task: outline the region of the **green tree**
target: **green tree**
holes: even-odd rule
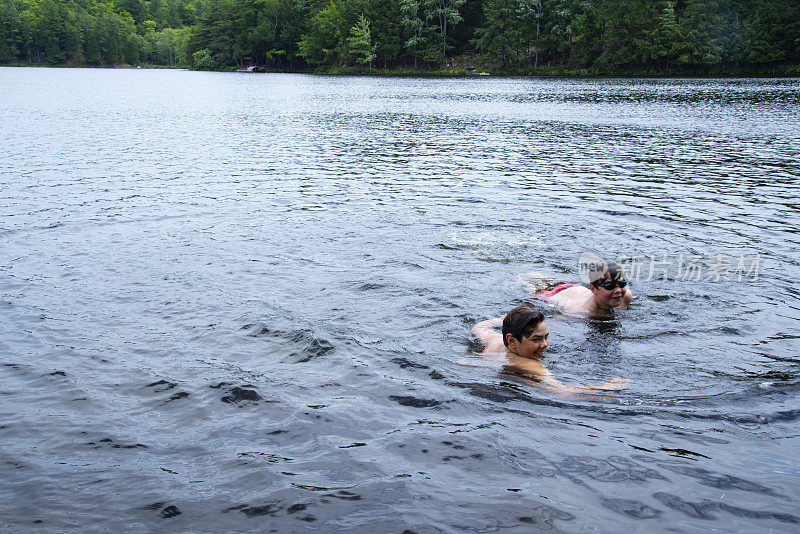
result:
[[[412,56],[414,61],[414,69],[418,68],[418,59],[426,57],[426,51],[430,49],[430,42],[429,37],[433,29],[427,24],[427,20],[421,9],[420,0],[401,0],[401,4],[402,24],[404,29],[405,37],[404,46]]]
[[[485,24],[476,30],[475,45],[492,59],[498,61],[504,65],[519,64],[527,54],[534,41],[533,27],[530,23],[530,18],[536,13],[534,4],[530,1],[510,0],[486,0],[484,7]]]
[[[85,61],[81,39],[81,34],[79,29],[75,23],[75,14],[68,12],[66,21],[60,35],[60,42],[63,53],[66,55],[67,60],[73,63],[81,64]]]
[[[235,0],[210,0],[203,15],[199,19],[195,31],[195,39],[194,48],[201,50],[208,50],[215,65],[223,65],[234,64],[234,47],[236,36],[235,32],[237,13],[237,5]]]
[[[146,14],[145,2],[142,0],[117,0],[116,5],[121,10],[127,11],[132,17],[137,24],[142,22]]]
[[[297,59],[299,52],[298,44],[302,38],[305,22],[305,7],[301,0],[279,0],[274,10],[278,22],[275,33],[276,37],[272,49],[268,51],[268,59],[282,66],[285,59],[288,63],[288,67],[292,68],[293,62]]]
[[[678,62],[691,65],[715,65],[722,61],[723,48],[720,39],[720,31],[721,23],[719,13],[720,2],[716,0],[687,0],[683,15],[680,19],[681,33],[686,45],[686,51],[678,57]]]
[[[532,41],[535,47],[534,54],[534,67],[538,67],[539,57],[539,45],[541,21],[543,10],[543,5],[542,0],[519,0],[518,13],[523,21],[530,22],[535,21],[535,32]]]
[[[196,70],[215,70],[219,66],[212,56],[212,52],[208,49],[203,49],[193,54],[192,68]]]
[[[369,65],[370,70],[372,61],[376,58],[375,49],[376,51],[376,45],[372,43],[369,22],[362,14],[357,23],[350,30],[350,37],[347,38],[347,57],[358,65]]]
[[[438,60],[443,61],[446,57],[448,46],[447,38],[449,29],[459,23],[462,19],[459,10],[464,4],[466,0],[423,0],[426,16],[426,20],[434,26],[437,30],[439,39],[438,50]]]
[[[311,20],[307,32],[303,35],[299,44],[299,53],[309,64],[333,64],[341,59],[343,43],[348,28],[344,2],[340,0],[332,0],[327,6],[316,14]]]
[[[592,39],[589,32],[596,29],[600,31],[602,24],[596,20],[598,16],[595,4],[587,0],[543,0],[540,19],[540,37],[536,41],[540,54],[544,55],[549,63],[566,64],[572,62],[576,45],[580,46],[584,51],[580,58],[584,60],[592,55],[589,51],[593,47],[600,48],[599,38]],[[609,0],[609,5],[616,0]]]
[[[83,38],[84,57],[86,62],[91,65],[96,65],[102,62],[102,57],[100,43],[101,39],[100,32],[95,20],[87,14],[82,24],[84,40]]]
[[[39,7],[39,11],[34,23],[34,38],[37,45],[37,50],[40,52],[39,61],[44,57],[47,61],[55,63],[64,61],[66,57],[61,47],[60,39],[61,29],[65,26],[66,20],[63,5],[57,3],[53,0],[43,0]]]
[[[17,50],[15,46],[15,41],[14,37],[15,29],[15,24],[18,14],[14,7],[10,2],[0,1],[0,62],[16,61]]]
[[[723,49],[723,62],[738,66],[740,62],[746,61],[745,48],[746,36],[745,23],[751,0],[727,0],[727,5],[723,6],[721,14],[721,19],[720,42]]]
[[[401,0],[369,0],[365,3],[363,14],[370,22],[370,29],[376,40],[376,58],[382,61],[385,69],[390,62],[395,62],[404,54],[404,39],[403,16],[401,12]]]
[[[31,10],[26,9],[19,12],[17,22],[19,50],[19,54],[29,62],[34,62],[34,37],[35,15]]]
[[[103,59],[106,63],[119,63],[122,59],[122,49],[121,44],[123,31],[121,21],[118,15],[108,12],[97,18],[97,24],[100,40],[99,40],[101,55]]]
[[[459,13],[462,19],[457,25],[453,26],[448,29],[448,39],[451,45],[450,53],[451,55],[475,53],[474,40],[477,30],[485,24],[484,9],[485,0],[466,0],[463,5],[459,8]]]
[[[771,0],[756,3],[752,8],[749,16],[744,24],[745,45],[747,52],[742,54],[751,62],[756,63],[767,63],[779,61],[790,60],[795,62],[800,61],[800,5],[790,0]]]
[[[687,52],[687,48],[684,44],[681,27],[678,23],[673,2],[666,1],[656,19],[650,38],[651,47],[645,59],[653,62],[663,68],[668,68]]]
[[[175,37],[177,30],[166,28],[155,35],[154,47],[155,63],[162,65],[173,66],[176,61],[176,54]]]
[[[157,29],[159,30],[167,26],[167,21],[169,17],[169,9],[165,0],[151,0],[146,3],[146,14],[150,16],[145,18],[155,21],[157,25]]]
[[[123,58],[125,62],[131,65],[138,65],[141,61],[141,54],[146,42],[143,37],[135,33],[130,33],[126,38],[123,44]]]
[[[658,14],[653,9],[655,3],[633,2],[626,0],[610,0],[597,5],[597,15],[602,24],[601,43],[601,51],[596,61],[600,66],[613,68],[643,64],[646,58],[654,55],[650,38],[650,29]],[[574,26],[567,25],[570,37],[575,37]]]

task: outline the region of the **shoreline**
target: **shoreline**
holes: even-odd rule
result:
[[[234,67],[212,70],[197,70],[197,72],[233,72],[249,74],[302,74],[332,76],[420,77],[437,78],[507,78],[520,77],[543,78],[657,78],[668,79],[691,78],[725,79],[738,78],[800,78],[800,65],[787,65],[779,68],[763,69],[722,69],[715,71],[699,69],[687,72],[658,72],[646,69],[625,70],[571,69],[560,67],[541,67],[537,69],[500,69],[484,68],[477,70],[471,70],[460,68],[431,70],[425,69],[375,69],[367,71],[350,68],[337,67],[310,69],[279,69],[251,70]],[[21,68],[49,68],[106,69],[195,70],[188,67],[155,65],[106,65],[18,63],[0,63],[0,67]]]

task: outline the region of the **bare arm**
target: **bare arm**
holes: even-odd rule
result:
[[[623,298],[622,296],[623,306],[621,307],[627,308],[628,304],[633,300],[633,296],[629,286],[628,286],[624,288]]]
[[[612,398],[592,394],[593,391],[609,391],[622,389],[626,386],[611,384],[618,380],[620,384],[626,382],[624,379],[617,378],[607,382],[599,387],[569,386],[553,378],[553,381],[537,381],[515,375],[514,379],[523,383],[550,391],[560,395],[594,399],[595,400],[612,400]]]
[[[572,386],[559,381],[540,361],[521,358],[512,358],[511,364],[504,367],[507,372],[525,383],[564,395],[579,395],[595,391],[606,391],[622,389],[627,386],[627,381],[620,378],[615,378],[598,386]]]
[[[499,335],[495,328],[502,324],[504,316],[495,318],[480,322],[474,326],[471,332],[473,336],[481,341],[484,345],[488,347],[491,341]]]
[[[546,385],[551,386],[554,391],[567,394],[571,394],[595,391],[611,391],[623,389],[627,387],[627,380],[617,377],[603,383],[599,386],[571,386],[563,383],[558,380],[552,374],[543,380]]]

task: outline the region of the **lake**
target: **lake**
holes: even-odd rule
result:
[[[0,318],[0,525],[7,531],[276,532],[796,532],[800,525],[800,287],[800,79],[402,78],[196,72],[157,70],[0,68]],[[595,385],[617,376],[629,380],[628,389],[601,395],[564,396],[522,383],[476,352],[471,326],[527,302],[546,314],[551,342],[543,363],[565,383]],[[587,250],[624,264],[636,299],[603,321],[565,315],[535,297],[532,287],[579,281],[578,257]]]

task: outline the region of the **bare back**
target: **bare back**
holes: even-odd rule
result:
[[[570,313],[589,313],[594,312],[597,306],[593,294],[586,286],[577,285],[563,289],[548,299],[550,303]]]

